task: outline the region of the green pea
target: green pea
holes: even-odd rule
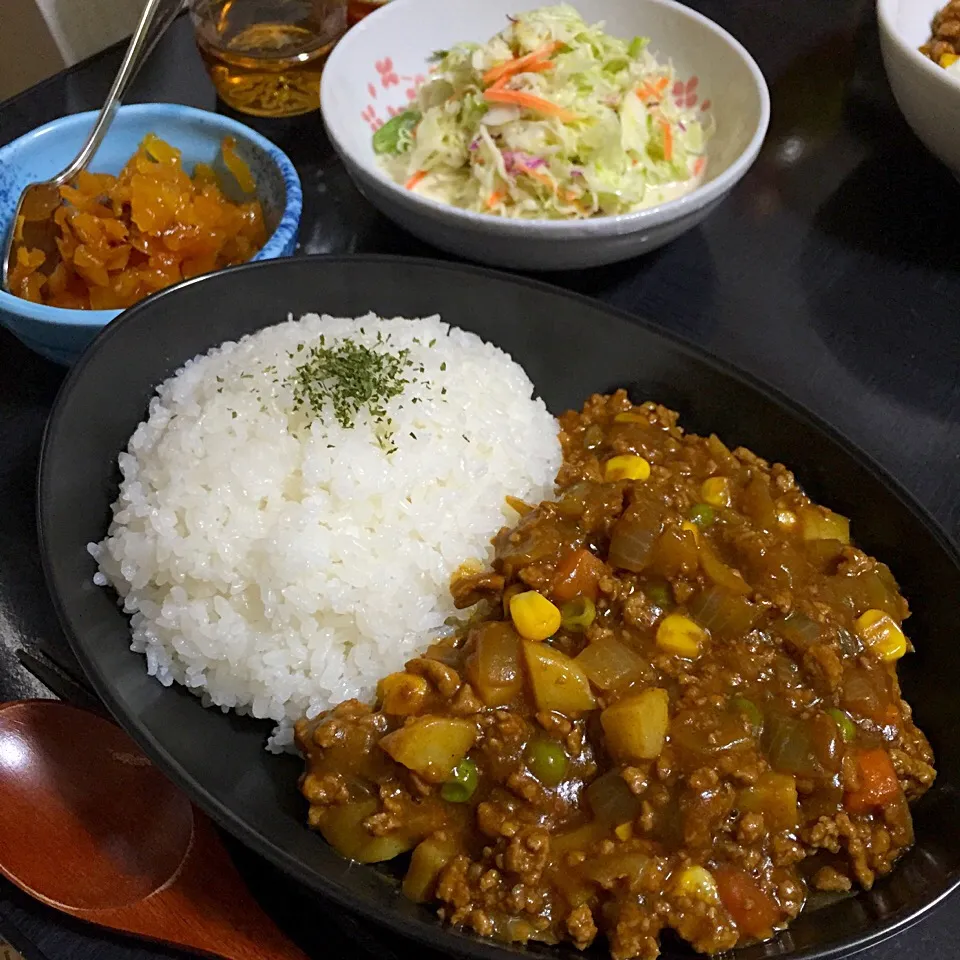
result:
[[[450,780],[443,784],[441,791],[441,797],[448,802],[459,803],[464,803],[470,800],[478,785],[478,773],[475,763],[468,758],[464,758],[454,769]]]
[[[737,696],[731,699],[730,704],[731,708],[745,716],[754,730],[757,731],[761,729],[763,725],[763,715],[761,711],[754,702],[744,697]]]
[[[704,503],[697,503],[692,506],[688,512],[688,519],[702,529],[710,526],[714,521],[716,517],[714,508],[708,504]]]
[[[568,759],[563,749],[558,743],[547,740],[534,740],[527,745],[524,751],[524,759],[529,770],[544,785],[550,787],[556,786],[564,779],[568,765]]]
[[[849,743],[855,739],[857,731],[855,724],[845,712],[836,708],[831,708],[826,711],[829,716],[836,722],[843,741]]]
[[[564,628],[576,632],[583,632],[592,624],[596,616],[596,608],[594,603],[589,597],[579,596],[561,607],[561,623]]]

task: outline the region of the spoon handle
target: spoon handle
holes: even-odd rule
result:
[[[74,179],[86,166],[96,152],[110,125],[118,106],[133,80],[163,34],[179,13],[182,6],[182,0],[148,0],[133,34],[121,65],[95,123],[85,143],[72,163],[51,182],[58,187]]]

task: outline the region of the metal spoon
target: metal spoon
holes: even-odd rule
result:
[[[106,927],[227,960],[307,960],[306,956],[281,932],[253,899],[210,823],[114,723],[96,714],[56,700],[26,700],[0,704],[0,872],[28,894],[66,914]]]
[[[163,34],[179,13],[183,0],[148,0],[131,39],[122,63],[97,119],[78,155],[66,169],[47,181],[31,183],[21,193],[3,250],[2,267],[2,288],[9,292],[9,275],[14,265],[14,241],[18,233],[18,224],[22,216],[22,234],[27,246],[42,250],[47,256],[56,255],[55,228],[51,215],[61,202],[59,188],[73,180],[90,162],[101,143],[129,86]]]

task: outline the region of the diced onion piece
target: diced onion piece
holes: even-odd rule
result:
[[[607,827],[630,821],[640,813],[641,801],[634,795],[618,770],[614,769],[608,771],[589,784],[586,789],[586,797],[595,818]]]
[[[602,690],[612,690],[619,686],[624,686],[647,675],[650,671],[650,665],[638,654],[621,642],[612,638],[604,638],[590,643],[575,659],[575,663],[581,668],[595,686]]]
[[[662,528],[662,513],[660,508],[648,501],[637,501],[614,523],[608,554],[608,561],[613,567],[625,569],[637,573],[642,572],[650,560],[654,544]]]
[[[503,706],[512,702],[521,691],[523,682],[522,669],[520,661],[521,643],[519,636],[509,623],[494,621],[481,624],[475,630],[475,648],[466,665],[467,678],[482,701],[488,707]]]
[[[820,624],[798,611],[795,611],[788,616],[775,624],[775,628],[797,649],[804,651],[820,641],[822,633],[822,628]]]
[[[763,714],[759,707],[750,699],[742,696],[732,697],[730,703],[730,707],[738,713],[746,717],[751,727],[756,734],[762,731],[764,720]]]
[[[720,586],[714,586],[695,596],[688,603],[689,611],[699,624],[716,636],[727,638],[736,638],[744,635],[750,631],[761,615],[761,609],[741,596],[731,593]]]
[[[776,509],[770,491],[768,482],[761,474],[755,473],[745,489],[742,498],[743,511],[760,527],[765,530],[773,530],[776,525]]]
[[[698,551],[697,546],[700,535],[699,528],[690,521],[684,521],[679,529],[675,526],[668,526],[657,538],[647,565],[650,571],[667,579],[694,576],[698,566]]]
[[[863,665],[852,666],[845,671],[840,690],[843,706],[856,716],[864,716],[878,722],[892,698],[884,683],[884,678],[879,672],[884,669],[878,664],[872,671]]]
[[[590,858],[582,864],[582,875],[608,889],[618,880],[625,880],[629,885],[638,882],[651,859],[647,854],[636,852],[616,852]],[[614,831],[619,839],[629,839],[633,832],[631,822],[618,826]],[[621,836],[621,829],[627,836]]]
[[[734,594],[747,595],[751,592],[751,588],[744,579],[739,572],[723,563],[708,542],[706,537],[701,537],[699,544],[699,555],[700,565],[709,579],[719,586]]]
[[[816,778],[823,774],[823,768],[817,757],[814,739],[814,729],[811,723],[802,719],[778,712],[770,712],[767,716],[762,737],[762,746],[772,767],[778,772],[794,774],[798,776]]]
[[[849,519],[824,508],[810,505],[802,507],[798,512],[801,525],[802,536],[806,540],[835,539],[844,544],[850,544]]]

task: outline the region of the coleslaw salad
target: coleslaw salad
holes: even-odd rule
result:
[[[602,24],[588,25],[573,7],[563,4],[521,14],[487,44],[464,43],[436,54],[430,77],[408,109],[382,126],[373,136],[373,147],[388,175],[407,188],[467,210],[518,219],[577,219],[626,213],[661,203],[696,188],[707,165],[706,146],[713,124],[694,109],[679,106],[669,94],[676,79],[671,64],[659,64],[642,37],[628,42],[605,34]]]

